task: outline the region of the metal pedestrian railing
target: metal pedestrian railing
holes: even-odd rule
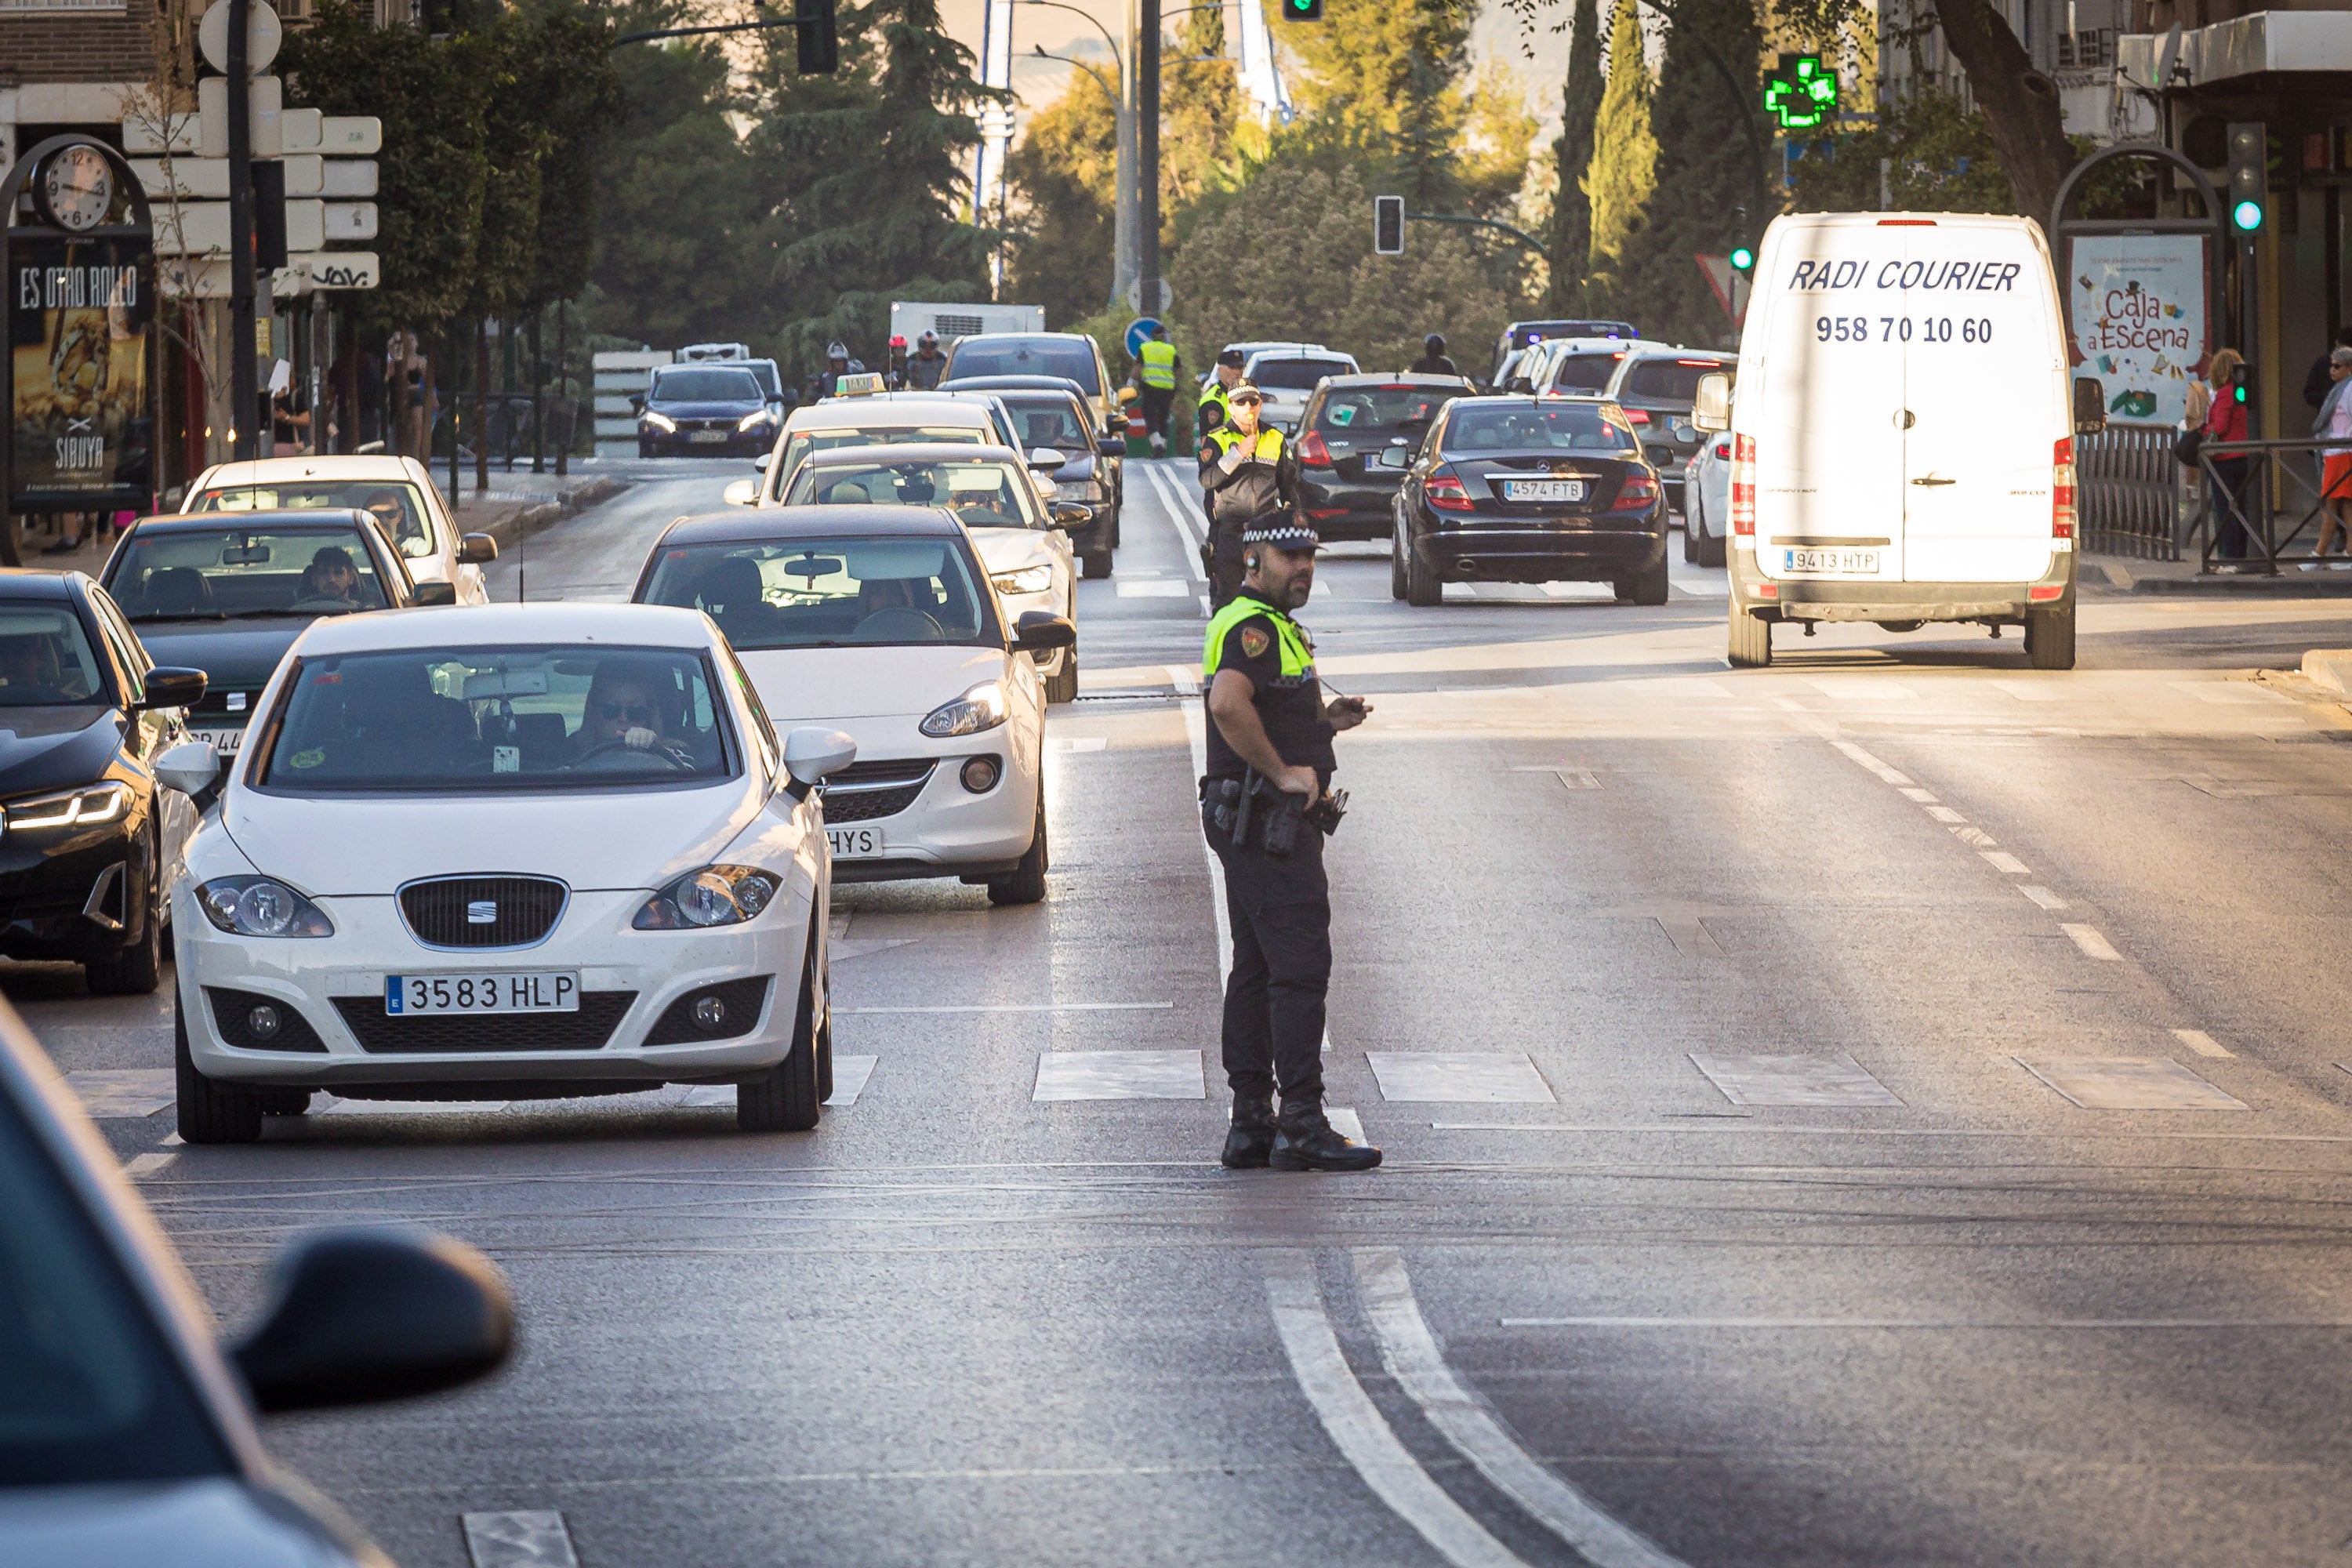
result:
[[[2082,547],[2088,552],[2165,561],[2180,559],[2179,500],[2182,493],[2182,468],[2171,451],[2179,432],[2172,427],[2111,425],[2105,430],[2075,438],[2078,520]]]
[[[2323,485],[2326,455],[2352,453],[2341,438],[2307,437],[2204,443],[2198,456],[2208,503],[2191,531],[2200,535],[2200,570],[2211,574],[2220,564],[2274,576],[2288,549],[2310,531],[2315,545],[2318,521],[2332,504],[2352,500],[2352,463],[2332,484]]]

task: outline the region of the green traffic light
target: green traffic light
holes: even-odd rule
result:
[[[1730,253],[1729,259],[1731,265],[1736,270],[1746,272],[1753,267],[1755,260],[1754,253],[1751,248],[1743,246],[1734,247]]]
[[[2238,202],[2232,210],[2232,220],[2236,227],[2243,232],[2251,233],[2260,229],[2263,218],[2263,206],[2259,201],[2250,199]]]

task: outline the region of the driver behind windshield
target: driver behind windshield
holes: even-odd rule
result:
[[[599,663],[585,700],[583,725],[574,738],[574,755],[583,758],[599,751],[622,747],[634,751],[649,751],[668,737],[667,717],[661,698],[661,685],[649,671],[607,659]]]
[[[67,698],[54,649],[48,637],[36,634],[0,637],[0,706],[21,706],[56,703]]]
[[[356,609],[360,573],[350,552],[341,546],[320,546],[302,575],[302,595],[291,608]]]
[[[420,531],[410,522],[407,509],[400,493],[390,489],[380,489],[368,496],[362,508],[377,519],[386,537],[399,546],[410,539],[421,538]]]

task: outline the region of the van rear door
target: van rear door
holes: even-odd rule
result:
[[[1903,260],[1896,288],[1878,294],[1906,340],[1905,404],[1911,416],[1904,445],[1904,578],[1927,583],[2017,583],[2042,576],[2050,562],[2053,440],[2064,434],[2063,355],[2049,261],[2024,225],[2011,221],[1908,217],[1894,221]]]

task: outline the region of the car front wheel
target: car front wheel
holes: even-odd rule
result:
[[[1042,901],[1046,894],[1046,875],[1050,862],[1047,828],[1041,772],[1033,842],[1013,871],[987,879],[988,896],[992,905],[1034,904]]]
[[[758,1078],[737,1086],[738,1129],[747,1132],[805,1131],[817,1126],[822,1100],[819,1060],[817,961],[819,951],[813,931],[803,959],[791,1047],[786,1058]]]
[[[251,1143],[259,1138],[265,1107],[260,1094],[205,1077],[193,1064],[185,1021],[175,999],[174,1027],[177,1130],[182,1141],[193,1144]]]

